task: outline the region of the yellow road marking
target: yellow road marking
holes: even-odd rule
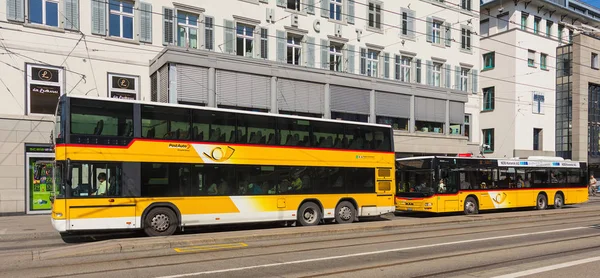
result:
[[[175,251],[181,253],[190,252],[194,252],[209,251],[225,249],[242,248],[246,247],[249,245],[239,242],[241,243],[222,244],[206,245],[198,246],[194,246],[179,248],[174,248]]]

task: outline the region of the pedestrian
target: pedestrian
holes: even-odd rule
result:
[[[594,196],[596,196],[597,188],[597,181],[594,177],[594,175],[592,175],[590,176],[589,185],[589,190],[591,191],[591,195]]]

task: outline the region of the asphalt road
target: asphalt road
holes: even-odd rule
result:
[[[600,272],[600,217],[592,213],[536,218],[521,218],[493,221],[481,221],[457,224],[446,224],[396,229],[374,232],[359,232],[352,234],[330,234],[317,236],[232,243],[114,254],[102,254],[72,258],[50,259],[40,261],[20,263],[1,263],[4,257],[0,256],[0,277],[173,277],[419,277],[597,277]]]

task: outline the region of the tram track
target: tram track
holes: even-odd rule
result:
[[[108,270],[74,273],[71,275],[125,271],[136,269],[131,267],[132,262],[141,262],[142,266],[136,267],[140,269],[151,267],[171,267],[188,264],[197,263],[207,263],[216,262],[224,260],[232,260],[232,261],[265,255],[284,256],[296,253],[320,251],[330,249],[336,249],[361,246],[367,246],[375,244],[398,243],[419,240],[423,240],[439,238],[439,235],[424,236],[398,239],[382,240],[382,238],[399,236],[396,234],[388,234],[349,237],[334,239],[312,240],[280,244],[275,244],[249,245],[249,247],[244,249],[268,250],[270,248],[287,248],[302,245],[313,245],[326,242],[331,244],[324,247],[315,247],[301,248],[285,251],[264,253],[259,251],[246,255],[240,255],[229,257],[218,257],[207,259],[198,259],[198,253],[188,253],[184,254],[172,253],[138,257],[132,257],[140,254],[128,253],[129,257],[120,258],[107,260],[101,259],[94,261],[84,261],[80,260],[76,263],[68,263],[68,261],[62,261],[61,266],[68,269],[72,266],[85,269],[87,265],[108,264],[126,261],[128,262],[126,266],[112,268]],[[598,219],[598,217],[590,216],[581,216],[583,217],[556,219],[546,219],[523,226],[523,222],[519,223],[508,223],[515,226],[516,227],[496,228],[499,226],[506,226],[507,223],[500,223],[492,225],[484,225],[473,227],[469,227],[470,232],[452,233],[444,236],[461,236],[476,235],[487,232],[503,232],[531,228],[538,228],[542,229],[553,226],[586,224],[589,225],[591,219]],[[466,227],[455,227],[445,229],[412,231],[404,235],[417,234],[421,234],[425,232],[434,233],[446,233],[459,230],[464,230]],[[181,261],[169,263],[158,263],[154,262],[150,265],[144,264],[144,260],[172,258],[177,256],[183,257]],[[359,243],[352,242],[353,240],[369,238],[369,241]],[[41,268],[46,268],[42,260],[36,264]],[[203,253],[213,253],[221,250],[202,252]],[[554,223],[541,224],[539,222],[552,222]],[[508,250],[505,248],[500,248],[497,250]],[[330,243],[337,243],[336,240],[341,241],[337,244]],[[448,256],[440,256],[443,258]]]

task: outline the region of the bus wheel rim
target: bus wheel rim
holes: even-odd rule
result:
[[[473,213],[475,209],[475,206],[473,202],[467,202],[466,205],[467,210],[469,213]]]
[[[153,229],[159,232],[163,232],[169,228],[169,217],[164,214],[156,214],[152,219],[151,225]]]
[[[305,208],[303,215],[303,219],[308,223],[313,223],[315,222],[317,217],[316,216],[316,212],[315,210],[311,208],[307,208],[306,210]]]
[[[540,208],[544,208],[545,206],[545,202],[542,197],[541,199],[540,197],[540,201],[539,199],[538,204]]]
[[[340,218],[344,219],[342,220],[347,220],[351,219],[352,215],[352,212],[350,208],[345,206],[345,207],[340,208],[339,212]]]
[[[561,207],[562,207],[563,203],[562,205],[562,198],[560,197],[556,197],[555,204],[556,206]]]

